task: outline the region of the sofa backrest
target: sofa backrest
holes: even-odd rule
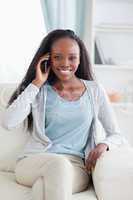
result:
[[[132,146],[133,146],[133,103],[122,103],[118,104],[114,104],[113,106],[116,116],[121,132]]]

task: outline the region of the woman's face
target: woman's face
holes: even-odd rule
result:
[[[60,38],[62,39],[58,39],[52,46],[51,51],[51,67],[53,71],[56,75],[59,80],[65,81],[70,79],[73,78],[80,62],[80,50],[78,44],[75,40],[68,38]]]

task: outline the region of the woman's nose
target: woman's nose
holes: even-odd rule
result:
[[[69,66],[69,61],[66,57],[66,59],[63,59],[61,63],[62,66]]]

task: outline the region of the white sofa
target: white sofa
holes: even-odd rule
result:
[[[133,149],[130,147],[124,147],[122,148],[116,149],[107,152],[103,154],[97,162],[95,169],[92,175],[93,179],[94,186],[92,185],[84,192],[77,193],[72,195],[72,200],[129,200],[133,200],[133,192],[132,188],[133,182]],[[33,189],[16,183],[14,173],[16,158],[23,148],[27,140],[28,140],[29,134],[26,130],[26,123],[22,123],[21,125],[12,130],[7,130],[3,128],[1,123],[0,125],[0,199],[7,200],[32,200],[32,195]],[[2,120],[2,113],[4,112],[7,102],[9,98],[16,86],[16,84],[0,84],[0,124]]]

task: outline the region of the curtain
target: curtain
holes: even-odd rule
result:
[[[47,32],[51,31],[51,30],[59,28],[64,29],[70,29],[74,30],[77,35],[86,43],[86,45],[91,57],[92,53],[93,45],[92,40],[93,36],[92,34],[93,16],[93,4],[94,0],[39,0],[41,1],[41,5],[44,18],[44,22],[46,27]]]

